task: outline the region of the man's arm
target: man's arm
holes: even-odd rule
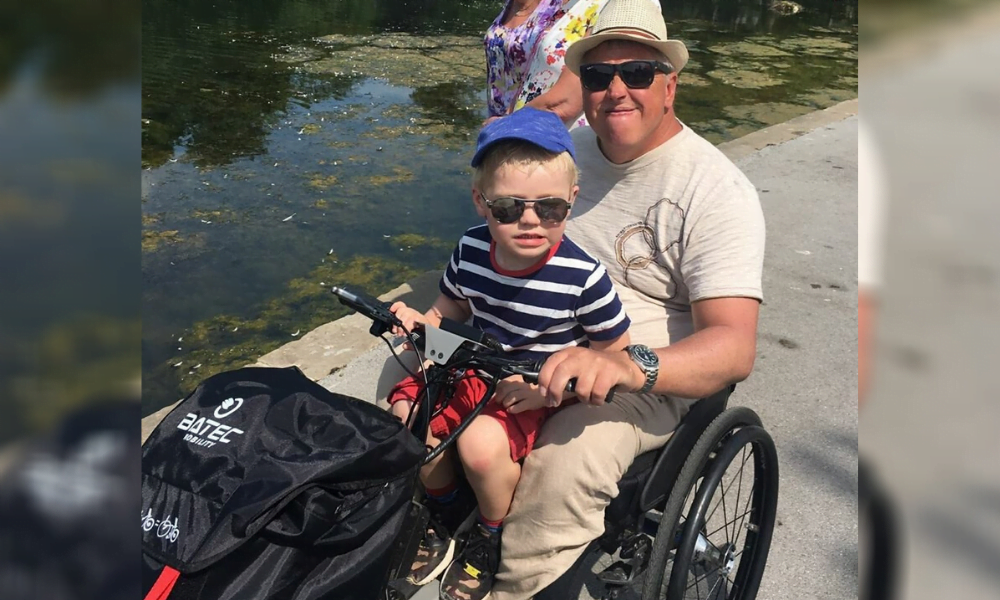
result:
[[[695,333],[667,347],[655,349],[660,361],[659,375],[651,392],[689,398],[701,398],[748,377],[753,367],[756,350],[756,336],[759,302],[751,298],[728,297],[703,300],[692,304]],[[577,378],[576,393],[582,402],[601,404],[612,386],[622,391],[638,391],[645,382],[645,373],[623,352],[601,352],[580,348],[571,348],[555,354],[547,360],[539,376],[540,385],[549,399],[559,398],[569,378]]]

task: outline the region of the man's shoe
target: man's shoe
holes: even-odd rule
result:
[[[418,548],[416,556],[406,580],[414,585],[421,586],[431,581],[443,572],[454,558],[456,549],[455,534],[472,513],[475,506],[475,499],[473,495],[460,493],[459,497],[449,504],[441,504],[429,499],[427,505],[431,513],[427,528]]]
[[[470,532],[466,547],[446,571],[441,584],[440,600],[484,600],[491,590],[500,560],[500,552],[501,532],[492,532],[478,522],[474,529]]]

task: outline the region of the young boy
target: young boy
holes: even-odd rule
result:
[[[561,120],[553,113],[528,107],[488,124],[479,135],[474,158],[473,203],[487,224],[470,228],[460,240],[440,284],[441,294],[425,315],[398,301],[390,308],[409,330],[419,323],[438,325],[443,317],[462,322],[473,316],[473,325],[496,336],[505,349],[523,358],[543,359],[559,349],[579,345],[617,351],[627,346],[629,320],[603,266],[563,235],[567,216],[578,191],[573,143]],[[500,382],[493,400],[457,439],[457,453],[479,506],[478,520],[463,553],[449,566],[455,547],[452,535],[472,506],[457,486],[452,447],[420,472],[433,517],[411,572],[410,581],[421,586],[448,568],[441,585],[441,598],[481,599],[489,593],[499,561],[501,527],[520,475],[520,461],[530,452],[543,421],[555,410],[535,388],[516,377]],[[472,376],[462,381],[445,411],[432,421],[427,443],[435,445],[457,427],[481,398],[486,385]],[[393,388],[388,399],[396,416],[405,419],[422,388],[421,381],[408,378]]]

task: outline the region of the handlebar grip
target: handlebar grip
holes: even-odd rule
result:
[[[538,374],[541,369],[544,362],[543,360],[538,360],[525,372],[520,372],[527,383],[537,383],[537,378]],[[565,392],[574,393],[577,382],[577,378],[570,378],[564,388]],[[612,387],[609,391],[604,400],[605,404],[612,402],[616,393],[616,387]]]
[[[380,300],[363,292],[347,290],[338,286],[331,286],[330,291],[337,296],[341,303],[370,318],[373,322],[369,331],[373,336],[380,336],[394,326],[402,325],[399,320],[389,309],[390,304]]]
[[[575,393],[575,387],[577,382],[576,378],[571,378],[567,383],[565,387],[565,392]],[[605,398],[603,403],[611,403],[615,397],[616,391],[616,385],[610,389]]]

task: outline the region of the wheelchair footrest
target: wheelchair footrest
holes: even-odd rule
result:
[[[634,579],[633,565],[623,561],[617,561],[599,573],[598,578],[601,582],[608,585],[621,586],[626,585]]]
[[[619,554],[622,560],[617,561],[597,575],[598,579],[607,586],[623,586],[630,583],[641,575],[646,568],[651,544],[650,540],[647,536],[640,534],[635,534],[626,539],[622,545]]]

